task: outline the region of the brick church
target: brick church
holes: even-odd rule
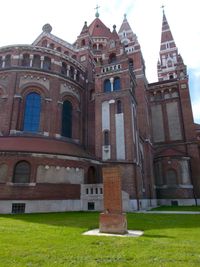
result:
[[[45,24],[41,33],[31,45],[12,45],[0,48],[0,213],[20,213],[87,210],[102,210],[103,203],[102,167],[107,165],[118,166],[121,173],[123,206],[125,211],[133,211],[159,205],[191,205],[200,204],[200,125],[194,123],[189,92],[187,70],[177,48],[164,12],[163,16],[160,49],[160,58],[157,65],[158,82],[149,84],[145,75],[145,65],[140,45],[125,15],[118,33],[114,24],[112,31],[102,22],[97,11],[95,19],[89,24],[85,23],[75,43],[71,44],[52,34],[51,24]]]

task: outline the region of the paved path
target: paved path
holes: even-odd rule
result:
[[[200,214],[200,212],[198,211],[147,211],[143,210],[141,211],[136,211],[139,213],[143,213],[158,214]]]

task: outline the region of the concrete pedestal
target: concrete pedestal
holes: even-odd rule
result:
[[[99,227],[99,231],[102,233],[122,234],[126,234],[127,232],[127,223],[126,214],[121,213],[123,214],[105,213],[101,213],[100,216]]]

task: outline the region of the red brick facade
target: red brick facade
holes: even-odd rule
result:
[[[200,199],[200,174],[199,131],[193,120],[188,84],[187,71],[182,59],[178,54],[172,35],[168,34],[169,39],[164,35],[167,30],[171,33],[165,15],[163,15],[163,23],[160,54],[161,60],[158,66],[159,82],[150,84],[146,81],[144,59],[136,36],[132,31],[125,16],[118,34],[115,25],[111,32],[98,17],[89,25],[85,24],[74,46],[51,34],[51,26],[47,24],[43,27],[43,31],[32,45],[7,46],[0,49],[0,201],[9,200],[11,205],[13,200],[81,200],[81,185],[102,183],[101,167],[110,163],[119,167],[122,175],[122,189],[129,197],[130,205],[136,205],[129,210],[155,204],[157,200],[177,200],[181,203],[181,199],[192,201]],[[27,110],[28,97],[31,93],[40,97],[39,123],[37,131],[25,130],[25,118]],[[20,175],[24,175],[22,168],[19,175],[17,167],[20,162],[27,164],[30,174],[27,183],[15,182],[15,178],[20,180]],[[63,109],[64,102],[70,103],[71,109],[66,116],[69,121],[70,135],[64,134],[63,129],[65,123]],[[29,114],[28,118],[36,111],[32,110]]]

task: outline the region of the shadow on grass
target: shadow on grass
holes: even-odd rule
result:
[[[99,213],[95,212],[66,212],[62,213],[44,213],[32,214],[10,215],[0,215],[0,219],[6,218],[10,220],[16,221],[22,221],[30,223],[43,224],[55,226],[64,227],[80,228],[84,231],[93,229],[99,227]],[[141,230],[164,229],[183,228],[187,229],[192,228],[200,228],[200,215],[176,214],[151,214],[131,213],[127,213],[128,229]],[[166,237],[160,235],[157,237]],[[170,236],[165,236],[168,238]],[[154,236],[149,236],[150,237]]]

